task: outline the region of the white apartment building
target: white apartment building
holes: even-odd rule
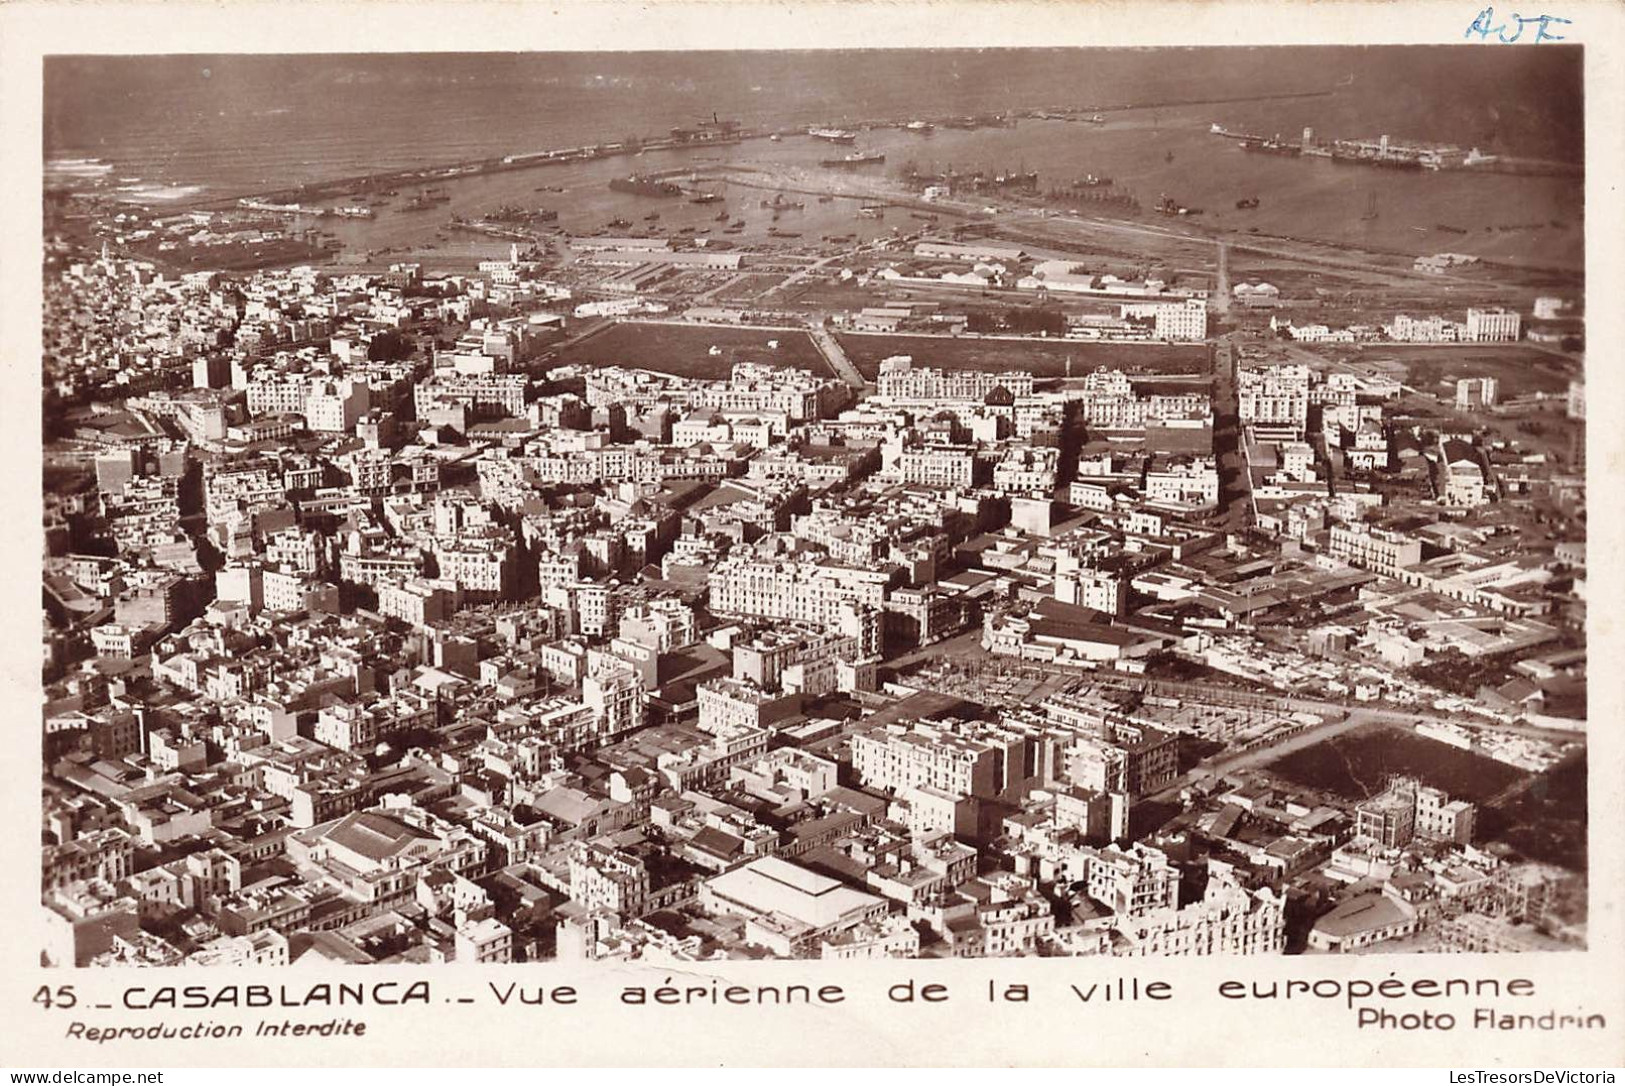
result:
[[[981,404],[996,388],[1003,388],[1016,397],[1032,395],[1034,378],[1028,371],[945,370],[923,367],[914,369],[912,356],[895,356],[882,361],[877,379],[877,395],[879,399],[894,401],[968,401]]]
[[[1285,898],[1265,889],[1250,892],[1233,879],[1211,877],[1202,901],[1177,910],[1164,909],[1120,923],[1113,929],[1121,941],[1115,952],[1124,956],[1183,956],[1280,954],[1285,946]]]
[[[1463,338],[1472,342],[1504,342],[1517,340],[1520,336],[1521,318],[1516,310],[1468,308]]]
[[[418,384],[414,390],[414,406],[418,417],[425,417],[435,405],[443,403],[463,404],[474,415],[492,415],[519,417],[524,416],[527,379],[523,374],[486,374],[470,375],[438,374]]]
[[[1156,910],[1177,908],[1181,874],[1160,850],[1136,841],[1127,850],[1113,843],[1101,848],[1081,848],[1078,859],[1083,870],[1070,872],[1076,881],[1082,881],[1089,898],[1110,908],[1119,918],[1137,917]]]
[[[1008,450],[994,468],[993,477],[994,488],[1008,494],[1030,494],[1045,497],[1051,496],[1055,489],[1061,449],[1051,446],[1015,447]]]
[[[1078,567],[1074,560],[1066,570],[1058,568],[1053,587],[1054,597],[1061,602],[1086,607],[1112,615],[1121,615],[1126,608],[1128,593],[1128,584],[1122,577],[1106,571]]]
[[[1395,316],[1387,328],[1389,336],[1393,341],[1428,343],[1453,342],[1457,340],[1460,326],[1437,315],[1421,318],[1413,318],[1403,313]]]
[[[974,479],[975,454],[973,449],[959,446],[927,446],[905,451],[898,457],[897,470],[902,482],[906,484],[927,486],[938,489],[961,489],[970,487]]]
[[[1331,554],[1352,564],[1389,577],[1398,577],[1403,569],[1421,561],[1422,542],[1418,539],[1361,524],[1335,525],[1329,530],[1328,549]]]
[[[1497,401],[1498,385],[1497,379],[1492,377],[1458,378],[1455,389],[1455,403],[1458,410],[1474,410],[1494,407]]]
[[[1150,500],[1200,506],[1216,505],[1219,499],[1220,481],[1215,462],[1212,458],[1198,457],[1182,463],[1167,463],[1146,471],[1144,495]]]
[[[1305,430],[1310,396],[1310,374],[1306,366],[1274,366],[1263,370],[1240,370],[1237,377],[1238,415],[1242,425],[1258,424],[1289,425],[1300,433]]]
[[[1157,338],[1174,342],[1200,342],[1207,337],[1207,308],[1205,300],[1192,297],[1177,305],[1162,305],[1156,309],[1154,329]]]
[[[911,731],[898,727],[877,733],[854,735],[850,741],[854,774],[867,788],[900,792],[910,789],[923,789],[954,796],[994,797],[998,790],[998,747],[918,722]]]
[[[353,431],[357,422],[370,408],[370,388],[364,380],[345,378],[319,381],[311,386],[305,401],[304,412],[308,429],[317,432],[336,432],[345,433]]]
[[[804,562],[745,559],[728,561],[714,569],[709,576],[710,608],[715,613],[796,621],[828,627],[840,621],[847,602],[878,609],[883,605],[891,576],[887,571]]]

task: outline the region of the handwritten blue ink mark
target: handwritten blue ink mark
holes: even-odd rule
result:
[[[1494,7],[1485,7],[1476,17],[1463,36],[1470,39],[1476,36],[1481,41],[1489,41],[1491,37],[1503,44],[1513,44],[1521,39],[1527,26],[1534,24],[1533,43],[1564,41],[1564,36],[1551,32],[1549,28],[1556,24],[1570,25],[1574,20],[1544,14],[1527,18],[1514,11],[1508,20],[1497,25],[1494,21]]]

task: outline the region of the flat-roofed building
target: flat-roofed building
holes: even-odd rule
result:
[[[764,857],[704,881],[699,890],[700,905],[711,912],[746,917],[746,941],[788,957],[816,954],[822,942],[861,925],[882,920],[890,910],[886,899],[847,887],[837,880],[776,857]]]

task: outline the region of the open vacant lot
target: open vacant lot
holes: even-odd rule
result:
[[[1390,777],[1408,774],[1453,796],[1477,803],[1491,798],[1524,775],[1524,771],[1486,757],[1401,729],[1375,725],[1356,729],[1284,756],[1265,767],[1271,772],[1303,786],[1333,793],[1355,801],[1382,791]]]
[[[1500,807],[1481,811],[1478,818],[1479,836],[1486,840],[1501,841],[1531,860],[1556,864],[1572,871],[1584,872],[1587,865],[1587,757],[1582,752],[1547,772],[1545,779]]]
[[[805,332],[624,321],[582,342],[569,345],[560,352],[560,362],[573,365],[626,366],[694,378],[725,378],[736,361],[748,361],[828,372],[827,365]]]
[[[1206,345],[1182,345],[1127,343],[1097,343],[1061,340],[977,338],[841,333],[836,337],[864,378],[874,380],[882,360],[893,355],[911,355],[917,365],[946,369],[1024,370],[1041,377],[1067,376],[1082,376],[1101,366],[1132,372],[1166,374],[1207,373],[1211,361]]]
[[[1407,371],[1404,382],[1425,392],[1440,392],[1444,381],[1453,387],[1455,380],[1468,377],[1495,377],[1499,384],[1499,394],[1502,399],[1541,392],[1558,393],[1566,390],[1570,379],[1580,376],[1581,364],[1576,360],[1526,345],[1514,344],[1482,344],[1478,345],[1372,346],[1361,351],[1339,350],[1335,356],[1357,367],[1383,362],[1398,363]]]

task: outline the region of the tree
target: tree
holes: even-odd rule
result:
[[[393,330],[384,330],[375,335],[369,343],[367,356],[370,361],[399,361],[409,358],[415,349],[412,341],[402,334]]]

